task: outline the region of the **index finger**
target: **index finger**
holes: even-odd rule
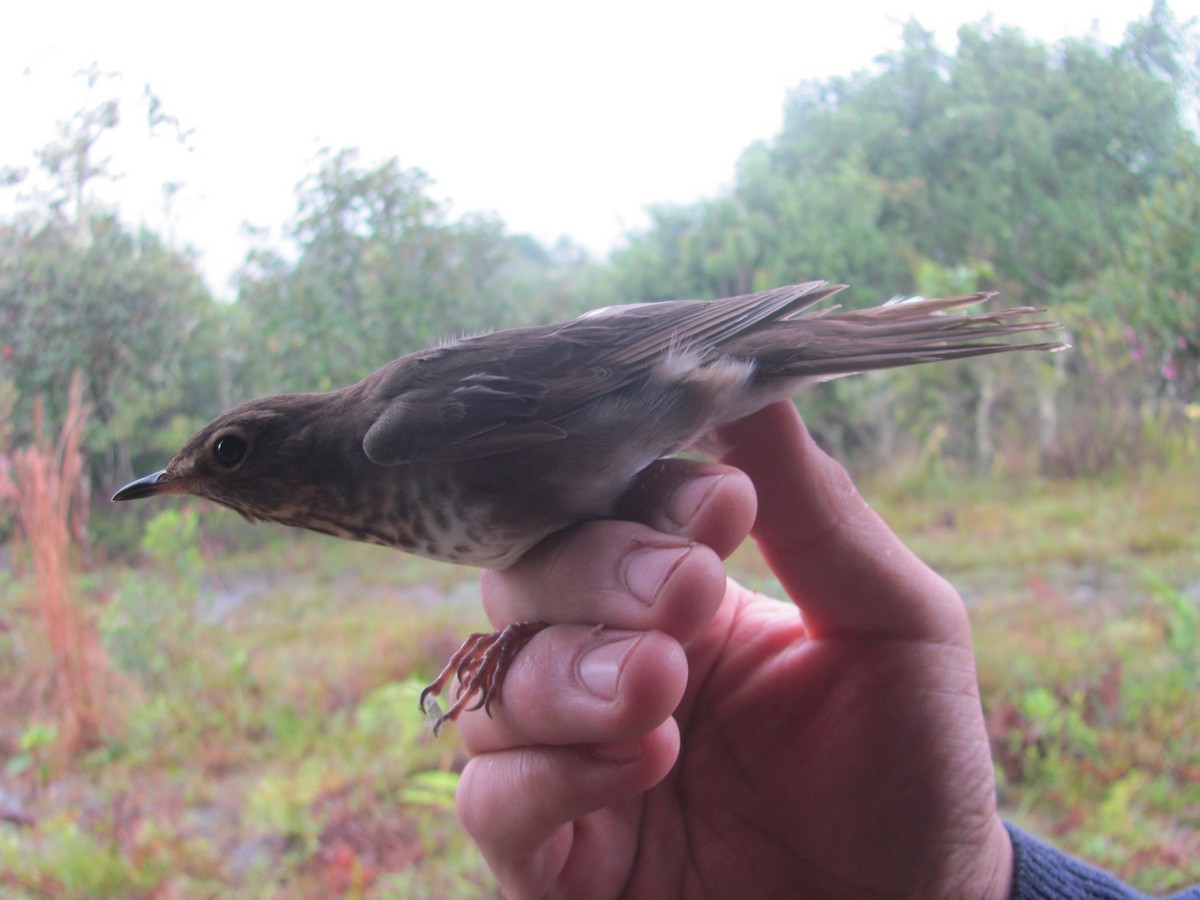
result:
[[[792,403],[784,400],[719,430],[720,441],[729,448],[722,461],[748,473],[758,493],[758,514],[751,534],[790,598],[801,608],[809,633],[816,638],[838,635],[888,635],[909,639],[963,640],[965,612],[955,590],[908,549],[860,495],[844,468],[816,445]]]

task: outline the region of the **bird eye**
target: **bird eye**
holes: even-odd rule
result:
[[[246,441],[239,436],[228,435],[219,438],[214,442],[212,450],[216,462],[223,467],[228,468],[232,467],[239,463],[245,455],[247,447]]]

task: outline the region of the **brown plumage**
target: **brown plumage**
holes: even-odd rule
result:
[[[1055,328],[1055,323],[1018,321],[1035,309],[1022,307],[975,314],[951,313],[990,298],[982,293],[948,299],[893,302],[861,311],[836,312],[815,305],[842,288],[814,282],[718,301],[680,301],[607,308],[561,324],[515,329],[464,339],[398,358],[356,384],[331,392],[272,396],[242,404],[203,427],[163,469],[117,491],[114,501],[178,493],[209,498],[255,520],[261,519],[384,545],[446,561],[503,569],[548,534],[583,520],[611,515],[616,502],[641,470],[657,458],[700,446],[711,430],[795,393],[804,383],[869,370],[1002,352],[1063,349],[1059,343],[1010,343],[997,339]],[[537,625],[504,636],[479,636],[461,650],[430,690],[436,692],[457,671],[460,694],[445,718],[453,718],[477,692],[484,706],[496,695],[506,662]]]

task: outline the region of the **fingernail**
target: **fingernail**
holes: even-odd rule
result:
[[[610,701],[615,698],[620,671],[624,658],[640,638],[634,637],[606,643],[586,653],[580,660],[578,666],[578,673],[580,680],[589,691],[599,698]]]
[[[654,603],[662,586],[680,562],[690,551],[690,546],[680,548],[651,548],[635,551],[626,557],[624,569],[624,580],[627,588],[636,598],[648,606]]]
[[[667,502],[666,512],[671,521],[680,526],[686,526],[710,493],[725,476],[721,475],[711,475],[688,480],[674,489]]]

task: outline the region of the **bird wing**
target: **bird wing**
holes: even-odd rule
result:
[[[602,309],[559,325],[517,329],[471,338],[398,360],[370,378],[379,381],[371,388],[386,400],[364,437],[364,451],[375,464],[396,465],[421,459],[448,461],[469,459],[514,451],[565,438],[567,433],[556,423],[588,403],[642,383],[669,352],[688,350],[707,355],[719,349],[722,343],[763,323],[795,315],[842,288],[817,281],[719,301],[672,301]]]
[[[498,374],[472,373],[452,383],[413,387],[400,392],[387,403],[366,432],[363,447],[367,457],[379,465],[397,465],[422,459],[447,461],[475,458],[521,449],[566,437],[565,431],[548,422],[539,414],[538,404],[547,391],[543,384]]]

